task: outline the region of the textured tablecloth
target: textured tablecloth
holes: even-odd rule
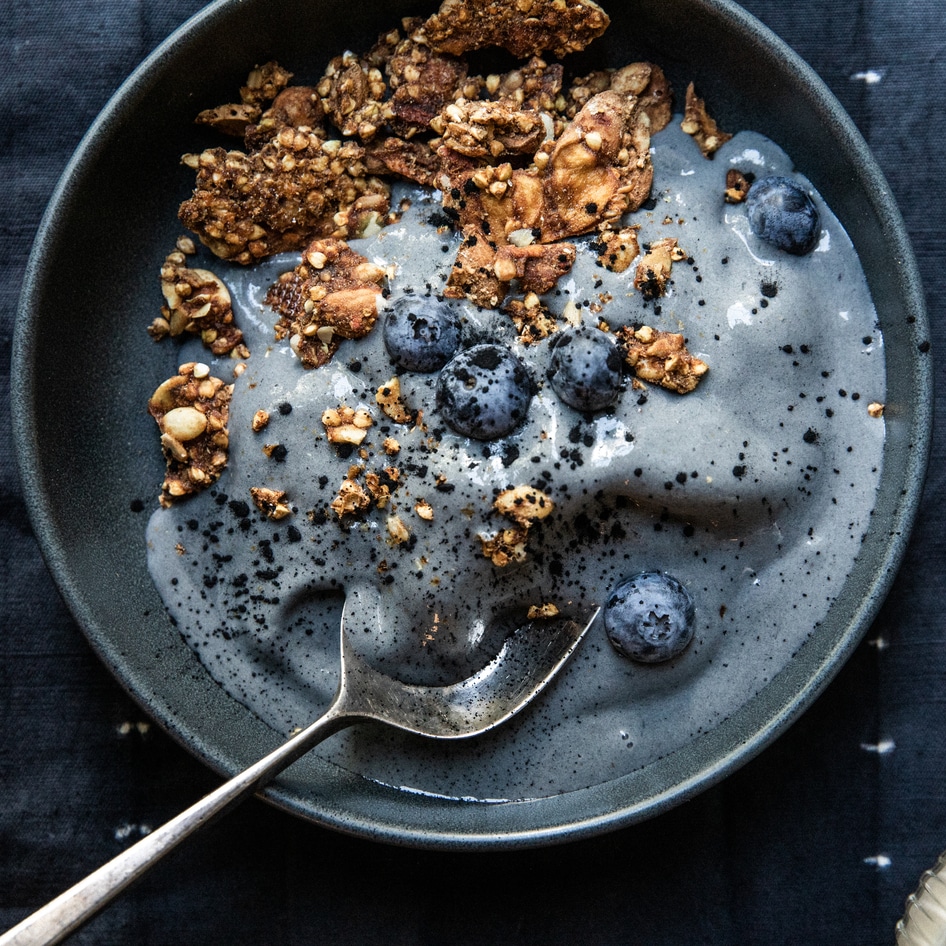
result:
[[[891,595],[866,639],[813,707],[779,740],[727,780],[668,814],[616,833],[551,848],[511,853],[457,854],[400,849],[350,838],[311,826],[253,800],[172,855],[71,941],[102,944],[226,943],[545,944],[889,944],[906,896],[946,843],[946,644],[944,640],[944,434],[937,430],[921,518]],[[198,0],[11,0],[0,20],[0,535],[0,930],[6,928],[217,784],[218,779],[148,721],[99,663],[57,595],[30,530],[12,455],[9,407],[9,350],[17,300],[30,244],[51,191],[81,135],[126,75],[169,33],[202,5]],[[946,176],[946,5],[941,1],[750,0],[744,5],[799,52],[824,78],[863,132],[900,202],[925,281],[935,354],[944,340]],[[63,286],[65,318],[70,287]]]

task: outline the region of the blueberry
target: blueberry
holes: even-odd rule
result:
[[[610,641],[619,653],[635,660],[650,663],[665,661],[674,658],[684,650],[692,638],[694,631],[695,607],[689,592],[678,580],[667,574],[654,571],[645,571],[624,580],[612,592],[605,606],[605,627]]]
[[[446,422],[458,433],[479,440],[494,440],[510,434],[525,418],[532,398],[533,382],[525,365],[508,348],[493,344],[480,344],[460,352],[444,368],[438,381],[437,403]]]
[[[803,255],[809,253],[817,243],[820,232],[820,221],[818,211],[810,196],[793,180],[783,177],[768,177],[752,183],[746,203],[747,215],[752,232],[761,239],[793,255]]]
[[[428,373],[440,369],[455,353],[459,345],[461,328],[458,316],[448,305],[430,298],[402,297],[393,304],[386,314],[383,329],[383,339],[388,352],[394,364],[409,371]]]
[[[622,389],[622,358],[620,350],[611,337],[599,329],[582,326],[568,329],[554,336],[550,346],[552,352],[548,373],[548,379],[554,391],[567,405],[584,412],[594,412],[614,405]]]

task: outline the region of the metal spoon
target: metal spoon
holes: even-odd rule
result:
[[[376,720],[413,733],[439,739],[459,739],[482,733],[501,724],[527,705],[551,680],[573,652],[597,616],[597,610],[585,625],[569,620],[532,622],[508,637],[499,653],[481,670],[459,683],[439,687],[404,684],[371,668],[352,648],[345,633],[344,611],[342,616],[340,683],[329,710],[286,743],[123,852],[0,937],[0,946],[38,946],[62,941],[190,834],[267,784],[285,768],[330,735],[359,721]]]

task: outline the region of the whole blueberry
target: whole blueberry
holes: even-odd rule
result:
[[[383,339],[388,352],[395,365],[409,371],[427,373],[438,370],[453,356],[459,345],[461,328],[459,318],[456,313],[448,304],[432,298],[416,298],[405,296],[397,300],[386,313],[383,328]]]
[[[487,343],[474,346],[457,354],[443,369],[438,381],[437,404],[447,424],[458,433],[479,440],[494,440],[510,434],[526,417],[533,393],[533,381],[527,369],[520,359],[504,346]]]
[[[689,592],[677,579],[665,573],[653,571],[644,571],[624,580],[612,592],[605,606],[604,618],[606,631],[610,641],[619,653],[634,660],[649,663],[661,662],[674,658],[686,648],[694,634],[695,607]]]
[[[818,211],[808,193],[793,180],[783,177],[769,177],[753,182],[746,200],[746,209],[751,230],[759,238],[793,255],[803,255],[809,253],[816,245],[820,232],[820,220]]]
[[[581,326],[568,329],[554,336],[550,345],[551,357],[548,372],[548,379],[554,391],[567,405],[584,412],[594,412],[614,405],[622,391],[622,357],[619,348],[609,335],[599,329]]]

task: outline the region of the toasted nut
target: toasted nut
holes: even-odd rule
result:
[[[534,605],[530,606],[527,614],[528,620],[536,620],[552,618],[558,616],[560,612],[558,607],[553,603],[547,603],[542,605]]]
[[[512,519],[521,525],[526,526],[534,521],[546,518],[554,508],[554,504],[551,498],[541,490],[527,485],[520,485],[501,492],[494,502],[493,507],[500,513]]]
[[[162,421],[162,426],[165,433],[176,440],[182,443],[192,440],[204,433],[207,427],[207,417],[193,406],[183,406],[172,409],[165,414]]]

